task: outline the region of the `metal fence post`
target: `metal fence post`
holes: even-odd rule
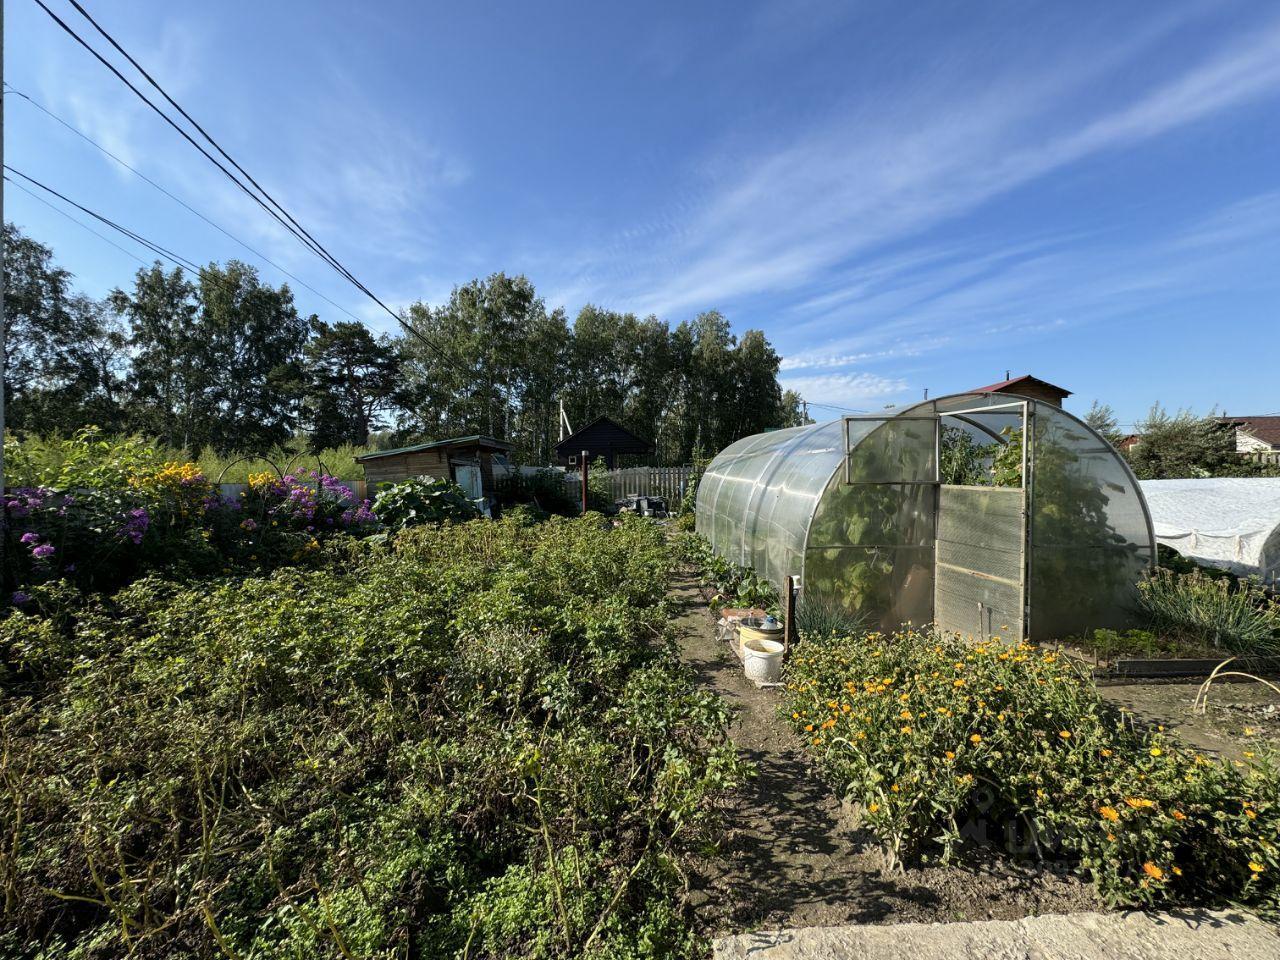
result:
[[[589,467],[588,458],[589,454],[587,450],[582,450],[580,455],[581,461],[581,505],[582,513],[585,514],[588,510],[588,471]]]

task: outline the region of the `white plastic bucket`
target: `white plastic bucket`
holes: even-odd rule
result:
[[[785,647],[781,642],[760,638],[750,638],[742,643],[745,676],[757,684],[776,683],[780,681],[782,660]]]

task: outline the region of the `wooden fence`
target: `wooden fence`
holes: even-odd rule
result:
[[[1249,451],[1241,454],[1245,459],[1255,463],[1274,466],[1280,466],[1280,451]]]
[[[671,510],[677,506],[693,474],[693,466],[684,465],[671,467],[637,467],[617,469],[608,472],[612,498],[616,500],[632,495],[665,497]]]

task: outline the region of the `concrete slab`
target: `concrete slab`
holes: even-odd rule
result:
[[[1250,914],[1234,911],[1192,911],[1176,913],[1090,913],[1043,915],[1018,920],[819,927],[743,934],[717,939],[713,946],[714,960],[970,960],[1220,960],[1280,960],[1280,934],[1276,927]]]

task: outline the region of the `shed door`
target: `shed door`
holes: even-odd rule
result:
[[[483,491],[481,470],[479,464],[465,463],[454,463],[454,470],[455,480],[471,499],[478,500],[483,497]]]
[[[950,412],[940,417],[940,470],[934,586],[934,620],[938,629],[984,640],[993,636],[1021,640],[1027,633],[1027,572],[1028,502],[1027,403],[1017,402],[1000,406]]]

